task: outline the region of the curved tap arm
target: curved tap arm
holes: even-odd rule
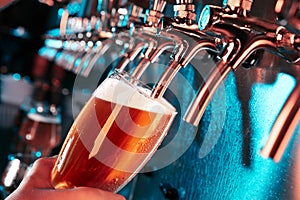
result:
[[[211,39],[212,38],[207,38],[199,39],[195,45],[196,46],[186,46],[189,47],[185,49],[185,52],[189,52],[188,53],[186,58],[185,55],[178,60],[179,59],[173,59],[166,70],[165,71],[156,84],[152,91],[151,96],[154,98],[159,98],[163,96],[167,88],[173,79],[180,69],[180,68],[185,67],[196,54],[198,51],[207,49],[212,51],[216,51],[216,44]]]
[[[135,78],[140,78],[145,70],[149,67],[150,64],[158,59],[160,55],[161,55],[165,52],[170,49],[172,50],[172,49],[176,48],[177,45],[175,41],[168,37],[163,37],[159,36],[155,39],[158,41],[158,46],[157,46],[153,49],[148,48],[148,50],[151,52],[146,52],[148,55],[148,57],[145,57],[141,59],[141,60],[136,67],[132,74]]]
[[[119,46],[121,48],[129,48],[133,46],[129,44],[133,43],[132,42],[131,40],[132,40],[129,34],[125,32],[126,33],[121,33],[116,36],[118,37],[110,38],[105,40],[88,54],[86,59],[89,58],[90,58],[86,67],[80,66],[82,69],[80,73],[82,75],[86,77],[87,77],[93,68],[97,60],[102,56],[110,49],[113,47]],[[82,65],[85,63],[85,59],[82,59],[84,60],[79,64]]]
[[[233,42],[229,42],[223,53],[222,57],[221,55],[222,60],[220,60],[215,69],[214,69],[198,91],[196,96],[189,107],[184,117],[184,120],[194,125],[194,126],[198,126],[199,123],[207,107],[215,92],[221,83],[228,75],[231,70],[231,67],[229,66],[229,62],[231,58],[232,58],[236,51],[236,47],[237,45]]]
[[[136,37],[134,44],[135,44],[133,48],[133,49],[128,50],[122,58],[116,67],[119,71],[121,71],[125,70],[126,66],[132,61],[146,48],[153,46],[154,41],[150,38],[145,37],[145,35],[141,34],[137,34],[133,37]]]
[[[256,51],[262,49],[267,49],[276,52],[276,42],[271,38],[267,37],[264,35],[256,35],[248,39],[248,41],[243,43],[239,43],[239,50],[232,59],[229,64],[234,71],[237,67],[241,66],[242,62],[243,64],[249,56]]]
[[[236,55],[233,58],[229,65],[234,69],[241,65],[249,56],[251,54],[259,49],[267,49],[278,55],[288,61],[295,63],[299,62],[299,36],[274,23],[261,20],[253,17],[247,16],[238,17],[235,12],[229,9],[224,9],[212,7],[206,7],[205,11],[207,12],[201,15],[206,17],[199,22],[203,29],[211,30],[226,36],[240,41],[240,48]],[[296,87],[288,99],[281,111],[272,129],[270,137],[261,154],[265,157],[270,157],[278,162],[287,146],[294,130],[299,122],[299,117],[300,113],[299,108],[300,87],[298,82]],[[208,102],[204,101],[208,99],[209,93],[207,89],[203,90],[200,90],[195,101],[199,103],[199,108],[197,108],[197,104],[192,104],[191,108],[192,114],[188,114],[185,118],[189,121],[196,121],[196,125],[200,120],[199,116],[193,114],[195,110],[200,109],[199,113],[203,113],[202,108],[206,106]],[[213,80],[208,82],[215,84],[213,77],[208,77]],[[210,90],[214,91],[214,87]],[[213,13],[212,17],[209,15]]]
[[[130,30],[124,33],[120,33],[113,36],[113,38],[105,41],[100,45],[96,47],[96,48],[83,58],[80,64],[80,71],[86,63],[87,59],[88,61],[87,67],[85,67],[82,73],[83,76],[88,76],[94,65],[99,58],[112,47],[115,45],[124,46],[125,55],[121,57],[121,59],[117,66],[121,71],[126,67],[128,63],[134,59],[145,47],[150,46],[152,42],[151,38],[145,36],[140,34],[133,36],[134,31],[136,28],[135,23],[141,24],[138,18],[140,13],[135,13],[137,8],[139,11],[140,9],[132,3],[126,3],[125,8],[123,4],[124,0],[107,0],[105,1],[98,1],[98,8],[101,13],[107,18],[106,13],[117,12],[114,17],[110,19],[112,24],[116,25],[119,18],[120,13],[118,13],[117,9],[126,9],[127,11],[127,15],[129,15],[128,20],[126,25],[130,26]],[[103,22],[104,23],[108,21],[104,20]],[[122,13],[124,16],[126,13]],[[133,15],[133,17],[130,16]],[[108,43],[111,42],[111,44]]]
[[[113,42],[113,37],[102,42],[97,48],[94,52],[91,52],[89,53],[93,55],[90,55],[91,58],[88,63],[87,67],[83,69],[83,64],[86,62],[82,61],[80,65],[81,70],[80,74],[85,77],[87,77],[90,73],[94,66],[96,62],[99,58],[100,57],[111,47],[114,41]]]
[[[165,71],[158,81],[153,89],[151,96],[155,98],[159,98],[163,96],[167,88],[173,79],[180,69],[185,67],[194,57],[200,50],[207,50],[217,52],[218,41],[217,43],[215,38],[213,38],[201,32],[196,24],[192,23],[194,19],[192,13],[194,10],[194,5],[192,0],[179,0],[181,1],[176,1],[177,5],[173,6],[175,11],[183,11],[180,13],[184,15],[175,16],[175,19],[165,18],[166,24],[170,29],[166,31],[174,36],[182,39],[181,46],[177,52],[173,54],[173,58]],[[178,17],[182,20],[177,21]]]
[[[260,39],[260,37],[265,37],[269,42],[266,43],[265,48],[269,48],[276,53],[290,62],[294,63],[299,61],[299,35],[290,32],[283,27],[275,23],[254,17],[246,15],[247,16],[239,16],[237,12],[228,8],[223,8],[216,6],[208,6],[207,4],[204,8],[200,16],[199,23],[200,29],[205,31],[209,34],[213,34],[219,37],[226,36],[226,37],[240,40],[242,45],[246,46],[253,41],[256,36]],[[269,43],[273,41],[273,44]]]
[[[148,36],[150,35],[143,32],[146,27],[141,28],[137,30],[134,24],[136,21],[136,16],[132,17],[134,18],[129,18],[129,23],[131,27],[131,32],[123,34],[114,36],[113,43],[118,43],[118,41],[121,43],[126,43],[127,40],[132,42],[127,42],[127,45],[124,46],[125,50],[125,55],[121,57],[121,59],[116,68],[120,70],[124,70],[130,61],[134,60],[145,48],[150,48],[155,46],[155,41],[151,38],[154,36]],[[86,56],[92,58],[89,62],[88,66],[85,69],[84,75],[88,74],[91,70],[95,63],[112,45],[106,44],[98,47],[93,56]],[[110,14],[113,10],[122,6],[122,0],[108,0],[99,5],[103,6],[101,9]],[[164,9],[165,1],[154,1],[153,5],[150,5],[151,9],[161,13]],[[146,28],[155,29],[155,24],[153,24],[153,28],[149,27]],[[120,38],[121,37],[125,38],[125,42]],[[135,12],[134,9],[130,11]],[[161,16],[155,16],[159,18]],[[137,14],[136,12],[132,14]],[[107,17],[105,13],[105,17]]]
[[[207,38],[207,35],[201,33],[197,27],[197,25],[192,23],[195,17],[194,14],[194,7],[193,0],[179,0],[181,1],[176,1],[176,5],[174,5],[174,11],[179,12],[178,17],[175,12],[174,18],[164,18],[165,24],[165,28],[160,31],[158,39],[163,41],[158,41],[159,46],[152,50],[152,52],[150,48],[145,54],[146,55],[138,65],[136,69],[133,73],[135,77],[139,78],[148,66],[154,61],[164,52],[169,49],[173,48],[173,52],[171,56],[174,61],[170,63],[168,68],[172,69],[179,69],[181,64],[184,68],[193,57],[200,48],[197,42],[201,36]],[[211,41],[210,49],[216,49],[216,45]],[[183,58],[180,62],[181,57],[185,57],[185,63],[179,63],[183,62]],[[188,52],[189,56],[183,56]],[[177,65],[178,63],[178,67],[173,67]],[[180,20],[177,19],[180,18]],[[174,44],[171,43],[174,42]],[[188,51],[191,50],[191,52]]]
[[[212,52],[218,53],[222,51],[222,47],[220,47],[226,43],[227,43],[226,39],[221,40],[221,39],[214,37],[212,37],[200,31],[199,32],[199,27],[195,24],[184,26],[180,26],[180,25],[176,23],[172,23],[172,29],[170,29],[173,35],[177,35],[183,40],[187,43],[185,51],[183,55],[182,52],[177,52],[174,56],[175,60],[178,60],[183,67],[185,67],[194,57],[200,50],[208,50]],[[202,44],[204,41],[205,45]]]
[[[266,158],[272,158],[275,162],[279,162],[284,152],[288,145],[291,138],[299,123],[300,119],[300,84],[298,79],[297,84],[288,98],[280,112],[273,126],[269,137],[261,152],[261,155]]]
[[[157,35],[152,32],[144,33],[152,35],[153,39],[157,40],[157,46],[156,46],[152,49],[148,48],[148,49],[145,54],[146,55],[138,64],[135,69],[132,73],[132,76],[135,76],[136,78],[140,78],[143,73],[151,63],[155,62],[159,57],[160,56],[168,50],[172,50],[173,54],[172,55],[184,53],[186,44],[185,43],[176,33],[171,30],[166,29],[162,31],[161,31],[159,35]],[[147,31],[147,29],[143,29],[145,30]],[[174,52],[177,51],[176,53]]]

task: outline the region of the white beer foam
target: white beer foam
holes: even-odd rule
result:
[[[93,96],[104,100],[134,108],[150,112],[166,114],[172,114],[177,111],[172,105],[163,98],[157,99],[153,99],[146,96],[140,92],[137,92],[138,90],[135,86],[131,87],[126,83],[122,81],[116,79],[110,78],[106,78],[108,79],[104,80],[94,93]],[[139,90],[141,90],[146,94],[151,95],[151,90],[144,88],[139,87]]]

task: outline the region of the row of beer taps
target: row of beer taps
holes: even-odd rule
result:
[[[181,68],[185,68],[196,55],[200,51],[206,50],[216,59],[216,66],[210,73],[208,77],[200,87],[183,119],[197,126],[217,88],[230,72],[247,63],[247,67],[254,67],[259,59],[261,50],[268,51],[289,63],[293,63],[293,68],[283,66],[280,70],[293,76],[297,82],[295,87],[282,108],[274,124],[267,142],[261,152],[262,156],[272,158],[275,162],[279,161],[299,123],[300,115],[300,48],[299,19],[297,15],[300,5],[299,1],[278,0],[273,12],[278,15],[278,20],[266,20],[251,15],[253,0],[223,0],[223,6],[205,5],[202,10],[197,22],[196,9],[193,0],[176,0],[173,4],[174,16],[170,17],[164,16],[164,12],[167,2],[163,0],[152,0],[148,8],[139,7],[135,2],[117,0],[109,0],[105,1],[91,1],[89,8],[89,17],[70,17],[66,8],[61,19],[59,35],[47,34],[44,48],[50,49],[56,53],[51,55],[47,54],[43,55],[64,68],[82,76],[88,76],[92,69],[96,67],[95,62],[109,50],[113,48],[118,49],[120,59],[114,69],[128,71],[134,76],[139,79],[147,68],[166,52],[170,53],[170,61],[167,67],[153,88],[151,96],[156,99],[162,97],[175,76]],[[292,8],[287,14],[285,4],[290,4]],[[132,61],[138,63],[132,68],[128,67]]]

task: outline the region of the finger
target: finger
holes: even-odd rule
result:
[[[33,165],[31,169],[32,172],[36,172],[35,173],[40,171],[40,169],[45,169],[43,170],[50,169],[50,171],[51,171],[57,159],[57,157],[44,157],[37,159],[33,164]]]
[[[26,184],[26,182],[30,183],[31,186],[37,188],[53,188],[53,186],[51,184],[51,172],[53,167],[55,163],[57,158],[55,157],[48,158],[42,157],[44,158],[40,158],[33,163],[33,165],[24,179],[23,183],[24,181]]]

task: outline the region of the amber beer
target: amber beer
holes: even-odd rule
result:
[[[59,144],[61,139],[61,126],[60,119],[54,116],[47,116],[41,113],[29,112],[23,122],[19,130],[19,134],[25,141],[30,147],[32,151],[41,151],[42,156],[49,156],[51,150]]]
[[[167,102],[163,99],[157,100],[153,100],[122,79],[108,78],[101,84],[79,114],[68,134],[52,172],[52,183],[55,188],[71,188],[81,186],[86,186],[98,188],[113,192],[117,192],[138,173],[154,153],[166,134],[176,114],[175,109]]]

